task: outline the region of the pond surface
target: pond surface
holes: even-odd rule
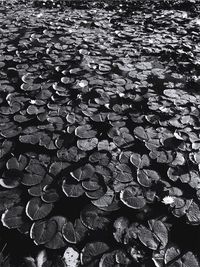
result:
[[[1,245],[8,244],[2,254],[11,256],[3,261],[11,266],[53,267],[58,266],[98,266],[102,267],[123,266],[181,266],[183,261],[186,267],[200,266],[199,262],[200,206],[200,151],[200,96],[199,92],[200,80],[200,54],[199,31],[200,27],[199,12],[189,12],[178,10],[146,9],[129,11],[118,8],[107,10],[103,8],[77,9],[68,8],[60,9],[35,8],[28,4],[0,6],[0,183]]]

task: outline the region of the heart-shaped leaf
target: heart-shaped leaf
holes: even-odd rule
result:
[[[79,197],[84,194],[85,191],[84,190],[81,184],[79,183],[67,183],[67,180],[64,180],[62,185],[62,189],[66,196],[69,197],[73,197],[71,198],[78,197]]]
[[[15,228],[16,228],[20,227],[23,223],[23,219],[24,207],[20,206],[15,206],[17,207],[13,207],[8,210],[7,210],[2,214],[1,221],[4,226],[10,229]]]
[[[73,177],[78,181],[80,181],[85,180],[90,178],[94,175],[95,171],[95,169],[91,164],[87,164],[82,167],[80,167],[72,172],[71,173],[72,177]]]
[[[30,230],[30,236],[34,241],[36,244],[41,245],[39,244],[44,244],[48,242],[53,238],[56,233],[57,229],[57,225],[55,221],[47,220],[49,221],[38,221],[34,223],[33,224]]]
[[[132,186],[128,186],[130,187],[127,187],[123,190],[120,193],[120,198],[123,203],[127,206],[134,209],[141,209],[146,205],[146,201],[142,195],[138,195],[138,189]]]
[[[108,212],[105,212],[99,209],[92,205],[89,205],[85,207],[81,212],[80,218],[82,222],[88,229],[92,230],[96,230],[105,228],[109,223],[109,219],[107,218]]]
[[[94,243],[90,243],[86,244],[81,253],[81,262],[83,265],[88,264],[92,262],[98,257],[99,257],[107,251],[109,250],[109,248],[107,244],[102,242],[92,242]]]
[[[68,242],[71,243],[75,244],[80,242],[85,236],[88,231],[88,230],[83,224],[80,219],[77,219],[74,224],[74,226],[72,222],[68,221],[67,221],[63,227],[62,231],[64,239]]]
[[[145,187],[149,187],[151,186],[153,182],[158,182],[156,181],[160,180],[160,175],[156,171],[148,169],[139,169],[137,172],[137,179],[140,184],[141,185]]]
[[[37,220],[45,218],[51,211],[53,208],[53,204],[51,203],[44,203],[40,198],[36,197],[34,198],[33,198],[27,203],[26,208],[26,213],[28,217],[32,220]]]

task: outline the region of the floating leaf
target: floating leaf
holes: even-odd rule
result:
[[[42,182],[36,185],[29,188],[28,191],[31,196],[38,196],[36,197],[42,196],[43,192],[45,186],[49,185],[53,182],[53,178],[51,176],[47,175],[46,175],[45,176],[42,181]]]
[[[85,180],[90,178],[94,175],[95,171],[95,169],[91,164],[88,164],[84,165],[85,166],[79,168],[72,172],[71,173],[72,177],[73,177],[78,181],[80,181]]]
[[[200,223],[200,208],[198,204],[193,201],[189,207],[189,209],[187,211],[186,215],[189,222],[194,225],[199,225]]]
[[[96,206],[100,208],[105,207],[107,207],[112,204],[114,197],[115,193],[114,195],[114,191],[109,188],[108,187],[106,192],[105,195],[104,195],[98,199],[96,200],[92,200],[91,203]]]
[[[27,203],[26,208],[26,213],[28,217],[32,220],[37,220],[45,218],[51,211],[53,208],[53,207],[52,203],[44,203],[40,198],[34,197],[36,198],[33,198]]]
[[[148,169],[141,169],[137,171],[137,179],[140,184],[145,187],[149,187],[151,186],[153,182],[158,182],[156,181],[160,180],[160,175],[156,171]]]
[[[34,241],[36,244],[41,245],[39,244],[44,244],[48,242],[53,238],[56,233],[57,229],[57,225],[55,221],[47,220],[49,221],[40,221],[34,222],[30,230],[30,236]]]
[[[127,164],[117,164],[116,167],[115,171],[113,173],[114,176],[116,180],[117,180],[124,183],[131,182],[133,180],[133,176],[132,172],[130,168]]]
[[[99,189],[100,189],[99,177],[94,173],[92,177],[88,180],[83,180],[82,182],[82,186],[85,190],[90,191],[95,191]]]
[[[16,178],[0,178],[0,186],[5,187],[3,188],[7,188],[9,189],[18,187],[20,183],[19,180],[21,179],[18,177],[14,177]]]
[[[157,250],[159,243],[159,242],[154,236],[152,232],[145,227],[141,225],[140,227],[139,225],[139,230],[138,237],[141,242],[147,247],[152,250]]]
[[[160,248],[162,249],[165,248],[168,242],[168,231],[165,225],[162,221],[156,220],[153,220],[149,221],[149,224],[152,231],[153,231],[154,235],[158,240],[161,244]]]
[[[7,210],[2,214],[1,221],[4,226],[10,229],[14,228],[18,228],[19,227],[23,224],[23,220],[22,216],[24,212],[24,207],[20,206],[15,206],[17,207],[12,207],[8,210]]]
[[[88,198],[96,200],[104,196],[105,195],[105,191],[107,191],[102,187],[101,187],[97,190],[93,191],[89,191],[85,192],[85,193]]]
[[[170,246],[172,247],[170,247],[166,250],[164,260],[165,264],[169,264],[167,263],[171,262],[175,261],[178,257],[179,255],[180,257],[180,250],[176,247]]]
[[[136,153],[132,153],[130,157],[130,162],[137,168],[141,169],[145,167],[149,167],[150,163],[150,159],[148,155],[145,154],[141,156],[140,154]]]
[[[107,244],[102,242],[94,242],[92,243],[88,243],[83,249],[81,253],[81,264],[84,264],[82,265],[88,264],[92,262],[98,257],[99,257],[107,251],[109,250],[109,248]]]
[[[98,139],[96,138],[89,138],[91,139],[78,140],[77,143],[78,148],[84,151],[88,151],[92,150],[96,147],[98,143]]]
[[[11,207],[20,202],[21,198],[21,194],[22,192],[21,190],[17,188],[18,189],[13,189],[12,191],[10,190],[6,190],[0,191],[0,211],[5,211],[6,209],[10,209]]]
[[[139,139],[143,140],[148,141],[149,138],[145,130],[142,126],[139,126],[134,129],[134,133],[135,137],[137,137]]]
[[[138,188],[136,188],[132,186],[129,186],[120,192],[120,198],[123,203],[127,206],[134,209],[141,209],[146,205],[146,201],[143,196],[137,194],[139,193],[137,189]]]
[[[86,124],[87,125],[79,126],[75,129],[75,134],[79,137],[85,139],[87,139],[95,137],[97,133],[94,129],[93,131],[92,128],[90,125]]]
[[[75,244],[80,242],[85,236],[88,231],[88,230],[83,224],[80,219],[77,219],[73,226],[73,223],[69,221],[65,223],[62,230],[63,236],[66,241],[70,243],[74,243]]]
[[[67,183],[67,180],[64,180],[62,185],[62,189],[63,191],[67,197],[73,197],[71,198],[78,197],[79,197],[84,194],[85,191],[84,190],[81,184],[79,183],[75,184],[77,183]]]
[[[6,165],[7,169],[15,169],[21,171],[25,169],[23,168],[25,168],[27,164],[27,160],[26,156],[22,155],[21,154],[18,158],[18,159],[14,157],[10,158],[7,162]]]
[[[190,251],[187,252],[187,253],[183,255],[181,259],[183,263],[185,266],[186,267],[194,266],[195,267],[199,267],[200,265],[200,263],[197,257]]]
[[[55,176],[56,176],[63,170],[70,166],[71,165],[67,162],[57,161],[59,162],[55,161],[57,162],[54,162],[50,165],[49,172],[51,174]]]
[[[4,140],[2,144],[0,146],[0,158],[2,158],[11,151],[13,143],[12,142],[8,140]]]
[[[80,218],[82,222],[88,229],[93,230],[103,229],[105,227],[109,224],[109,220],[106,216],[108,215],[108,213],[101,210],[92,205],[88,205],[81,211],[81,215]]]
[[[46,247],[52,249],[59,249],[67,245],[65,241],[62,234],[62,229],[65,223],[66,223],[66,219],[64,217],[60,216],[55,216],[51,218],[50,217],[49,222],[51,222],[56,223],[57,227],[57,230],[55,234],[51,240],[46,243],[45,244]]]
[[[101,259],[99,263],[99,267],[112,267],[116,266],[116,261],[115,257],[116,255],[116,251],[115,251],[108,253],[104,253],[104,254],[101,258]]]
[[[50,190],[45,190],[41,196],[41,198],[44,202],[49,203],[53,203],[58,201],[59,199],[59,195],[56,191],[55,189],[48,189]]]

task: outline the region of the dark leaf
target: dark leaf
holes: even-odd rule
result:
[[[2,158],[11,151],[13,143],[11,141],[7,140],[3,141],[3,142],[0,146],[0,159]]]
[[[67,221],[63,227],[62,231],[64,239],[68,242],[71,243],[75,244],[81,242],[84,237],[86,234],[88,230],[82,223],[80,219],[77,219],[74,224],[74,226],[72,222],[68,221]]]
[[[92,205],[87,205],[81,212],[81,213],[80,217],[82,222],[88,229],[92,230],[96,230],[105,228],[109,223],[109,219],[106,217],[108,214],[108,212],[105,212],[99,209]]]
[[[55,221],[47,220],[49,221],[38,221],[34,223],[33,224],[30,231],[30,236],[34,241],[37,245],[44,244],[48,242],[53,238],[57,231],[57,225]]]
[[[120,193],[120,198],[123,203],[127,206],[134,209],[141,209],[146,205],[146,201],[142,195],[138,195],[139,192],[138,192],[137,188],[133,187],[134,186],[131,186],[127,187],[123,190]]]
[[[79,183],[67,183],[67,180],[64,180],[62,185],[62,189],[66,196],[69,197],[73,197],[71,198],[78,197],[79,197],[84,194],[85,191],[84,190],[81,184]]]
[[[152,250],[157,250],[158,246],[159,246],[159,242],[154,236],[152,232],[145,227],[141,225],[140,227],[139,225],[139,231],[138,236],[140,241],[147,247]]]
[[[200,208],[198,204],[193,201],[189,207],[189,209],[187,211],[186,215],[188,220],[190,224],[195,225],[199,225],[200,223]]]
[[[150,165],[150,160],[149,156],[145,154],[141,156],[140,154],[136,153],[132,153],[130,157],[130,161],[136,168],[141,169],[145,167],[149,167]]]
[[[24,212],[24,207],[20,206],[15,206],[17,207],[12,207],[8,210],[7,210],[2,214],[1,221],[4,226],[10,229],[14,228],[18,228],[19,227],[23,224],[23,220],[22,215]]]
[[[168,231],[165,225],[162,221],[156,220],[153,220],[149,221],[149,223],[150,227],[153,232],[155,237],[157,238],[161,245],[160,247],[161,249],[165,248],[168,242]]]
[[[72,172],[71,173],[72,176],[78,181],[86,180],[87,179],[92,178],[92,176],[93,176],[95,172],[95,168],[90,164],[88,164],[84,165],[85,166],[79,168]]]
[[[79,126],[75,129],[75,132],[76,136],[81,137],[79,138],[87,139],[95,137],[97,133],[94,129],[93,131],[92,128],[89,124],[85,124],[87,125]]]
[[[88,264],[92,262],[98,257],[99,257],[103,254],[109,250],[109,249],[108,245],[102,242],[94,242],[92,243],[88,243],[83,249],[81,253],[81,262],[83,265]]]
[[[26,208],[26,213],[28,217],[32,220],[37,220],[45,218],[51,211],[53,208],[53,204],[51,203],[44,203],[40,198],[34,197],[36,198],[33,198],[27,203]]]
[[[130,168],[127,164],[119,164],[119,162],[116,166],[116,169],[113,174],[115,178],[116,179],[121,182],[126,183],[131,182],[133,180],[133,176],[132,172]]]
[[[57,162],[53,162],[50,166],[49,169],[49,173],[55,176],[57,175],[63,170],[70,166],[71,165],[67,162],[57,161],[59,162],[55,161]]]
[[[12,191],[10,190],[1,191],[0,194],[0,211],[5,211],[6,209],[10,209],[11,207],[20,202],[21,198],[21,193],[23,192],[19,189],[13,189]]]
[[[96,200],[92,200],[91,203],[97,207],[99,208],[106,207],[107,207],[112,204],[114,197],[115,194],[114,191],[109,188],[107,188],[107,190],[105,194],[103,196]]]
[[[153,182],[158,182],[156,181],[160,180],[160,176],[156,171],[148,169],[139,169],[137,172],[137,179],[140,184],[141,185],[145,187],[149,187],[151,186]]]
[[[59,195],[56,191],[55,189],[48,189],[50,190],[45,190],[45,193],[44,191],[41,197],[42,200],[47,203],[53,203],[58,201],[59,199]]]
[[[55,216],[51,218],[50,217],[49,222],[55,222],[57,225],[57,229],[56,233],[52,239],[46,243],[45,244],[46,247],[52,249],[59,249],[66,246],[66,243],[63,237],[62,233],[62,229],[65,223],[66,223],[66,219],[64,217],[60,216]]]
[[[98,139],[96,138],[89,138],[91,139],[78,140],[77,143],[78,148],[84,151],[88,151],[92,150],[96,147],[98,143]]]
[[[15,157],[10,158],[7,162],[6,165],[7,169],[15,169],[20,171],[24,170],[27,164],[27,160],[26,156],[22,155],[21,154],[18,158],[18,159]]]

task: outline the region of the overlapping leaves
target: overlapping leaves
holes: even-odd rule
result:
[[[0,65],[1,78],[0,115],[0,170],[1,202],[0,207],[2,224],[9,229],[15,229],[28,236],[37,245],[56,250],[74,244],[54,261],[48,258],[44,251],[39,254],[44,266],[74,266],[95,264],[101,266],[132,266],[133,262],[140,263],[151,255],[155,266],[172,266],[176,264],[190,266],[200,266],[196,257],[191,251],[182,253],[180,249],[169,245],[170,228],[162,214],[154,214],[158,204],[164,208],[169,220],[182,217],[191,225],[200,225],[199,157],[199,107],[200,99],[197,93],[199,82],[198,42],[199,24],[198,18],[185,11],[163,10],[153,11],[147,1],[145,12],[135,9],[132,16],[127,16],[125,4],[113,11],[101,9],[76,10],[70,9],[65,12],[59,11],[59,19],[52,10],[12,7],[6,15],[2,8],[0,18],[2,25],[1,31],[2,35]],[[111,249],[113,240],[107,240],[103,233],[110,234],[114,219],[114,239],[121,245]],[[128,211],[134,222],[118,216]],[[37,259],[27,258],[26,261],[37,267]],[[72,212],[74,203],[80,203],[76,211]],[[98,240],[87,243],[87,237]],[[99,240],[99,232],[106,240]]]

